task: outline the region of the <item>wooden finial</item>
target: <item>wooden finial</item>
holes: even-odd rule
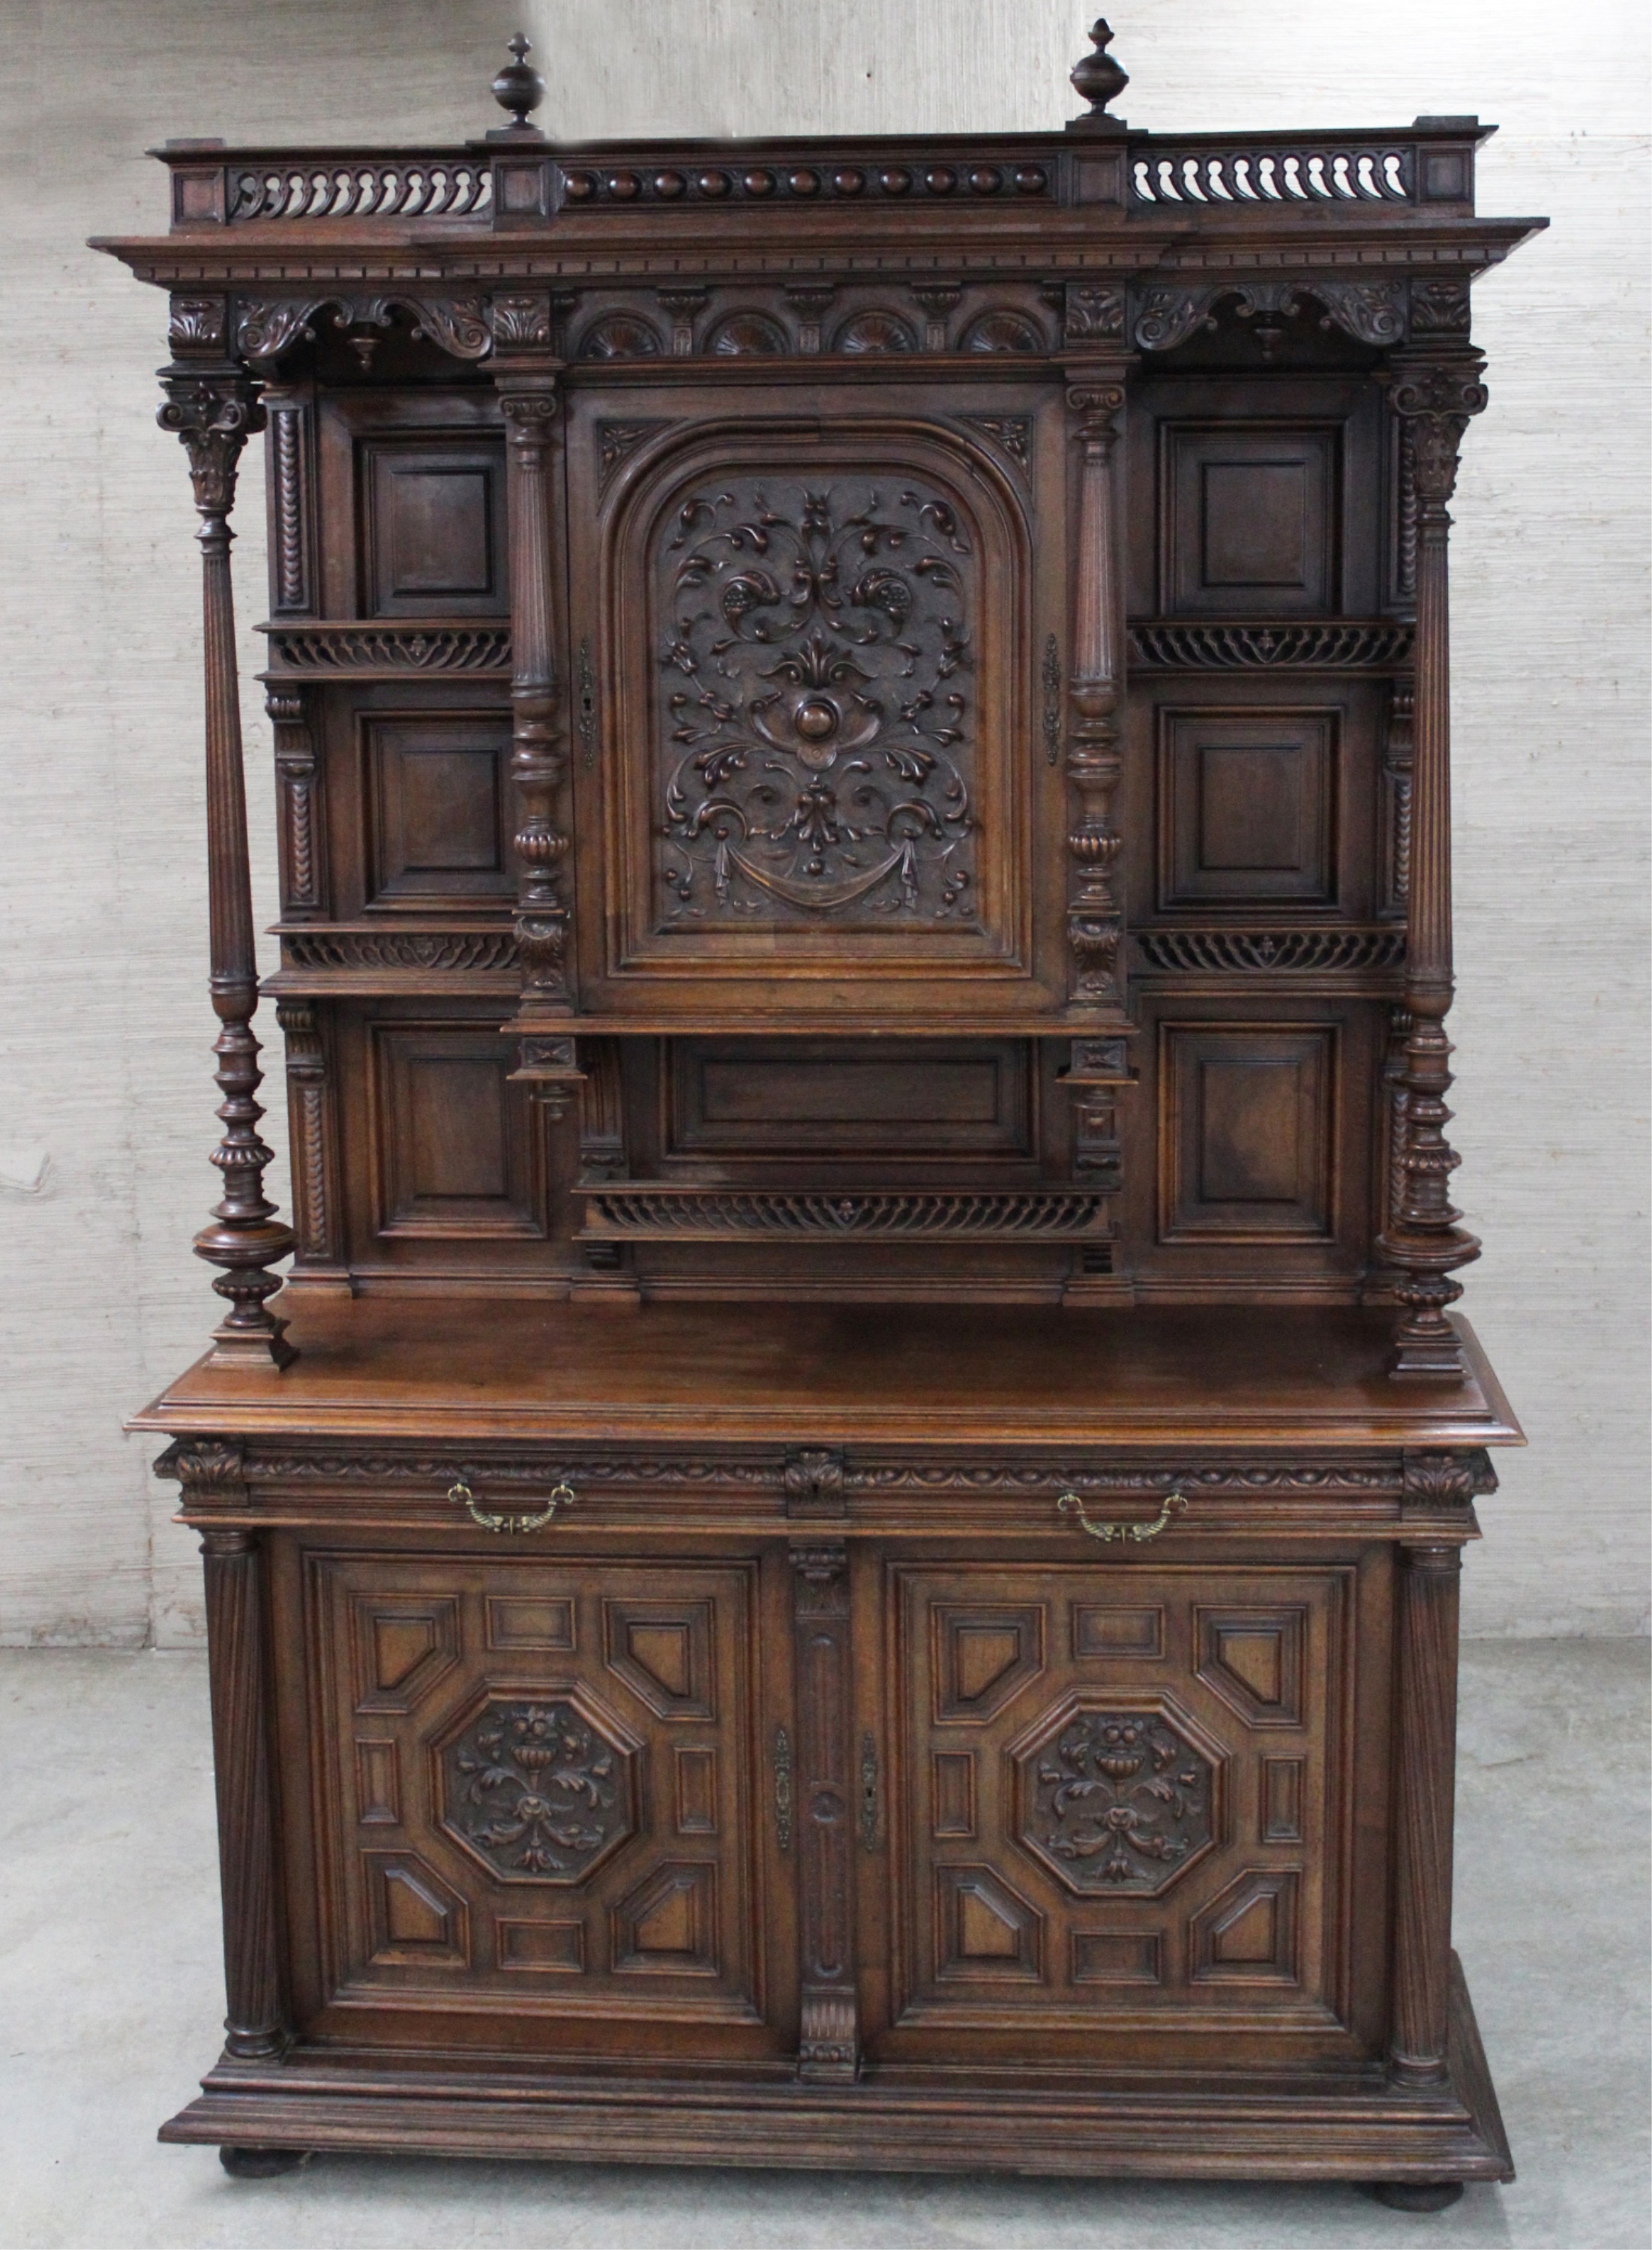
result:
[[[543,76],[526,62],[532,43],[519,31],[507,44],[514,60],[499,72],[491,87],[495,100],[511,114],[510,133],[538,135],[538,129],[529,124],[529,115],[543,100],[546,86]]]
[[[1129,81],[1128,75],[1116,59],[1105,52],[1114,37],[1105,18],[1097,19],[1089,34],[1095,52],[1081,59],[1070,73],[1071,85],[1090,105],[1089,114],[1073,122],[1070,129],[1118,131],[1124,121],[1105,116],[1106,105],[1121,93]]]

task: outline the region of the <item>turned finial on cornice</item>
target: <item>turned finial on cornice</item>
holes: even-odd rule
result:
[[[1087,114],[1072,121],[1068,129],[1079,131],[1103,129],[1112,132],[1122,129],[1123,121],[1105,115],[1106,105],[1121,93],[1129,81],[1128,75],[1116,59],[1105,52],[1113,36],[1106,19],[1100,18],[1092,25],[1089,35],[1095,51],[1080,60],[1070,72],[1070,83],[1091,107]]]
[[[537,128],[529,123],[530,114],[543,100],[546,84],[542,75],[525,60],[531,49],[531,42],[519,31],[507,43],[514,61],[501,70],[491,86],[493,97],[511,115],[510,133],[539,136]]]

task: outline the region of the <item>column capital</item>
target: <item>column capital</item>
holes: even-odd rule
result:
[[[209,372],[163,375],[166,397],[157,411],[159,426],[176,435],[186,450],[196,509],[208,521],[225,519],[233,507],[239,458],[247,438],[263,429],[265,421],[258,381],[237,368]]]

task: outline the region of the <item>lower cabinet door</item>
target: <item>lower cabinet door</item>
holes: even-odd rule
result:
[[[757,1650],[763,1578],[757,1562],[475,1561],[310,1553],[302,1565],[315,1833],[290,1887],[300,2029],[310,2038],[370,2045],[753,2062],[795,2045],[795,1917],[769,1864],[769,1827],[754,1817],[761,1732]]]
[[[1387,1557],[1373,1550],[1364,1562],[1282,1567],[889,1563],[884,1578],[892,1655],[885,1719],[892,1756],[889,1878],[867,1888],[887,1901],[887,2019],[867,2026],[871,2059],[907,2064],[1193,2067],[1358,2065],[1380,2046],[1387,1880]]]

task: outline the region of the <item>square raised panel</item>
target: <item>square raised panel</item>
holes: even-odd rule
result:
[[[1337,775],[1339,716],[1334,708],[1165,707],[1159,714],[1158,799],[1159,911],[1280,904],[1326,907],[1337,904]]]
[[[369,615],[431,617],[504,613],[508,608],[505,562],[504,452],[502,443],[456,439],[368,442],[361,448],[365,612]]]
[[[511,1042],[482,1026],[396,1023],[373,1026],[374,1148],[380,1233],[410,1236],[539,1236],[544,1233],[541,1187],[531,1136],[530,1111],[521,1088],[508,1082],[515,1054]]]
[[[1161,1141],[1160,1239],[1165,1242],[1201,1238],[1240,1241],[1326,1239],[1335,1228],[1334,1095],[1337,1037],[1335,1026],[1297,1024],[1270,1025],[1164,1024],[1160,1028],[1160,1086]]]
[[[368,896],[370,903],[500,899],[513,894],[514,879],[509,862],[510,816],[508,770],[511,739],[509,714],[503,712],[368,717],[361,725],[370,835]]]
[[[1338,426],[1284,424],[1169,424],[1165,431],[1161,575],[1167,612],[1248,617],[1332,612],[1339,607],[1338,565],[1341,433]]]

